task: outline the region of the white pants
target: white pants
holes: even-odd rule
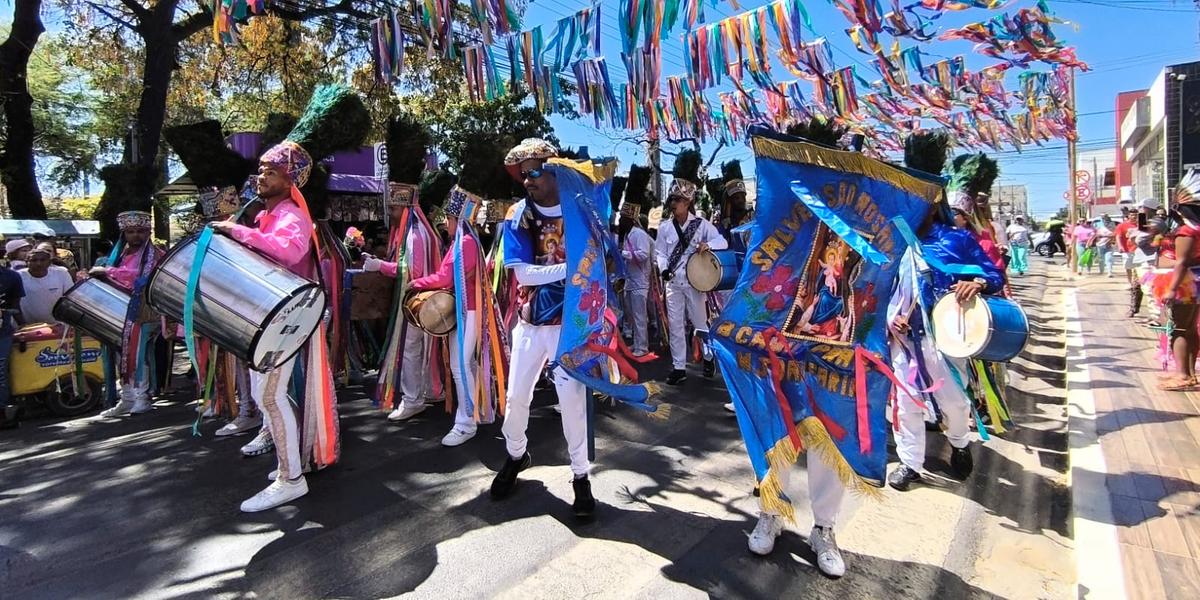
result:
[[[954,368],[959,373],[959,381],[968,382],[965,360],[946,357],[950,367],[944,362],[933,344],[932,337],[928,335],[921,337],[922,358],[932,382],[943,381],[935,396],[938,408],[943,416],[946,427],[945,435],[954,448],[965,448],[969,442],[970,401],[947,368]],[[924,467],[926,445],[925,412],[905,389],[897,389],[896,395],[898,423],[895,437],[898,456],[903,464],[918,472]],[[914,376],[918,367],[915,360],[909,360],[901,342],[893,338],[889,343],[892,357],[892,367],[900,382],[921,381]],[[907,346],[908,352],[912,352],[912,346]]]
[[[403,360],[401,378],[402,407],[417,407],[424,404],[427,391],[431,390],[432,374],[428,372],[429,364],[427,349],[431,347],[425,333],[417,327],[410,325],[406,325],[405,341],[403,351]]]
[[[263,373],[250,369],[250,384],[253,397],[264,417],[264,422],[269,429],[274,443],[280,479],[295,479],[301,476],[303,471],[300,454],[300,437],[296,412],[288,398],[288,390],[296,359],[292,358],[271,371]]]
[[[807,467],[808,491],[815,526],[832,528],[835,524],[846,489],[833,470],[818,456],[810,452],[808,456]],[[778,474],[781,488],[787,492],[792,475],[800,468],[797,464]],[[775,514],[763,508],[763,512]]]
[[[670,347],[674,369],[684,370],[687,360],[686,326],[685,318],[691,322],[695,331],[708,334],[708,318],[705,305],[704,295],[690,286],[686,281],[678,282],[672,281],[666,287],[666,299]],[[702,347],[705,360],[711,359],[711,353],[706,340]]]
[[[507,395],[507,410],[502,428],[506,441],[507,453],[514,458],[520,458],[526,453],[528,442],[526,434],[534,388],[544,366],[556,353],[561,325],[534,326],[520,319],[513,331]],[[555,368],[552,374],[561,410],[561,421],[573,472],[576,477],[586,476],[590,468],[587,445],[586,386],[570,377],[560,368]]]
[[[647,305],[648,289],[626,290],[625,295],[626,322],[631,324],[633,337],[632,352],[648,352],[648,335],[647,331],[648,321]]]
[[[463,334],[463,346],[458,345],[457,331],[448,337],[450,350],[450,368],[456,388],[458,403],[455,419],[455,429],[468,432],[474,432],[477,428],[473,412],[469,412],[465,401],[467,387],[474,384],[478,367],[473,353],[465,359],[466,373],[465,377],[461,370],[460,357],[463,348],[473,348],[478,337],[478,311],[466,311],[465,316],[466,329]],[[473,389],[472,399],[474,403],[479,404],[478,391]]]

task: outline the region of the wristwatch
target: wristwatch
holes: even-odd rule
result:
[[[984,278],[976,277],[972,279],[972,282],[980,285],[986,288],[987,284],[987,282]]]

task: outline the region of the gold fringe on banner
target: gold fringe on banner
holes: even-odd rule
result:
[[[813,165],[868,177],[886,182],[908,192],[920,196],[932,204],[944,200],[943,188],[939,182],[931,181],[913,175],[899,168],[856,152],[843,151],[826,148],[805,142],[786,142],[765,137],[756,136],[751,139],[754,155],[790,162]]]

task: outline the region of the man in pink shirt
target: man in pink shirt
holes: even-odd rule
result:
[[[265,416],[274,441],[278,467],[272,474],[272,484],[241,504],[242,512],[256,512],[280,506],[307,494],[308,487],[303,473],[314,465],[320,469],[336,461],[338,427],[331,373],[327,353],[325,327],[322,323],[298,357],[302,362],[306,387],[296,395],[304,399],[303,440],[296,413],[287,397],[297,358],[293,358],[266,372],[250,371],[250,382],[253,398]],[[255,218],[255,226],[249,227],[228,220],[211,224],[214,230],[264,254],[298,275],[312,279],[316,273],[313,222],[299,189],[307,180],[313,161],[306,151],[295,143],[285,141],[267,152],[260,160],[256,191],[266,206]]]
[[[148,363],[154,337],[158,332],[157,319],[142,302],[142,291],[150,275],[163,253],[150,242],[151,230],[151,214],[143,211],[127,211],[119,214],[116,219],[123,236],[112,253],[109,267],[95,267],[89,271],[89,275],[104,278],[131,294],[117,369],[120,381],[120,401],[100,414],[104,417],[115,417],[148,412],[152,408],[150,400],[150,367]]]

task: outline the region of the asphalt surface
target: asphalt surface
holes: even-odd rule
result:
[[[758,514],[752,476],[720,378],[704,380],[696,367],[685,386],[667,391],[675,411],[665,424],[626,407],[597,404],[593,488],[600,505],[595,520],[579,524],[571,513],[570,473],[552,392],[538,392],[528,431],[534,467],[523,473],[516,494],[501,503],[489,500],[486,488],[506,457],[498,424],[483,426],[475,439],[454,450],[439,446],[452,421],[437,405],[403,425],[389,424],[358,386],[341,390],[343,462],[309,477],[310,495],[281,509],[245,516],[237,505],[266,485],[272,456],[244,459],[237,450],[249,437],[215,439],[220,422],[207,420],[193,437],[190,383],[176,381],[176,392],[149,414],[113,421],[90,417],[71,420],[38,419],[0,435],[0,598],[375,598],[409,594],[416,598],[559,597],[665,598],[892,597],[1064,597],[1073,579],[1065,468],[1066,433],[1062,381],[1061,313],[1054,291],[1059,284],[1039,272],[1015,283],[1034,324],[1035,341],[1013,368],[1010,402],[1021,428],[975,449],[976,474],[963,485],[935,476],[947,469],[948,447],[939,435],[929,435],[931,484],[902,495],[888,490],[883,501],[848,498],[837,531],[849,569],[841,581],[822,577],[806,541],[811,520],[802,477],[796,490],[798,521],[781,536],[772,557],[750,555],[745,542]],[[669,367],[663,360],[644,370],[643,377],[662,380]]]

